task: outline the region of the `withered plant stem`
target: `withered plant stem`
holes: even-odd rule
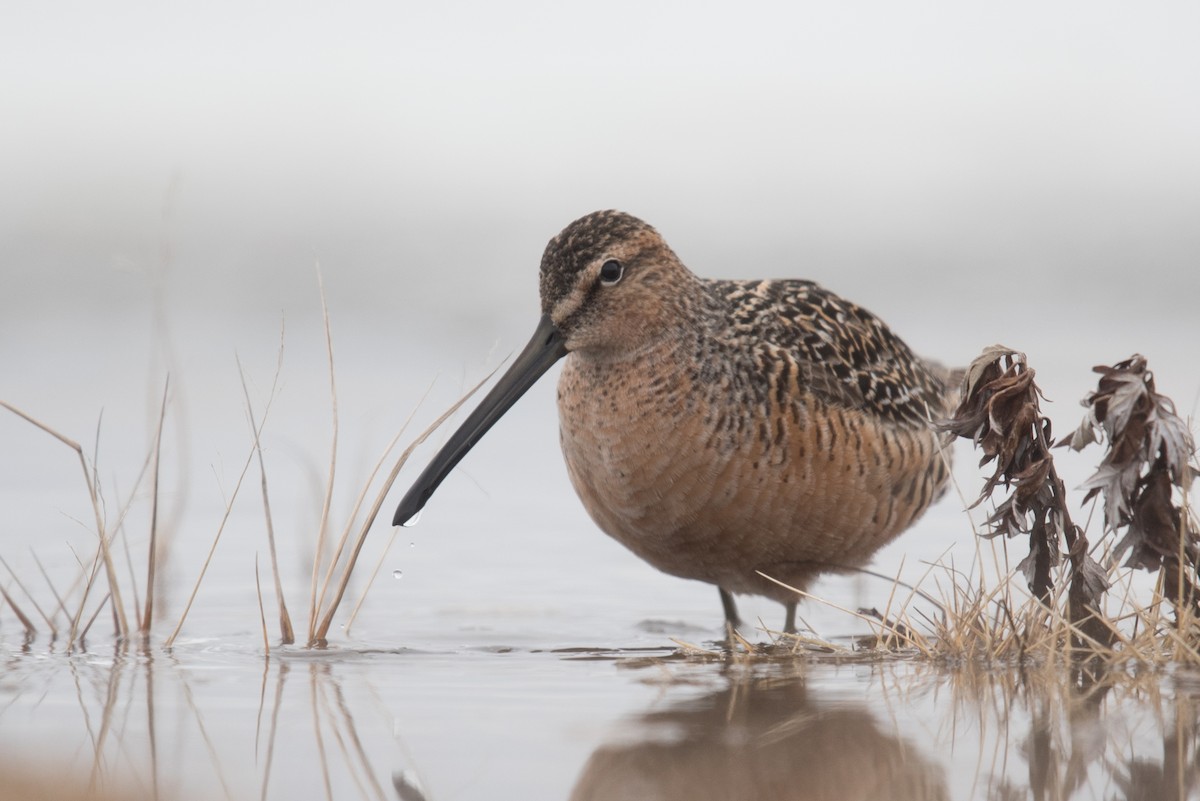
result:
[[[264,646],[264,653],[269,657],[270,651],[270,643],[267,628],[258,561],[258,555],[256,551],[255,558],[255,569],[256,591],[260,614],[261,630]]]
[[[51,616],[46,613],[37,602],[32,593],[24,586],[19,577],[4,558],[0,555],[0,562],[9,574],[16,585],[28,599],[35,609],[45,622],[53,636],[57,636],[57,628],[54,623]]]
[[[92,614],[84,624],[73,637],[70,643],[73,647],[76,643],[82,642],[85,638],[101,612],[110,603],[112,598],[111,593],[104,596]]]
[[[58,613],[60,613],[69,620],[70,616],[67,611],[66,606],[61,595],[51,580],[44,566],[34,550],[31,547],[30,552],[32,557],[56,602]]]
[[[413,418],[432,388],[432,383],[382,453],[365,481],[350,513],[342,536],[329,566],[321,591],[321,604],[323,604],[326,592],[332,580],[333,568],[341,558],[353,522],[358,516],[367,493],[387,458],[407,429]],[[372,584],[382,562],[395,540],[398,528],[394,527],[388,542],[381,553],[375,569],[369,578],[344,628],[348,634],[367,592]]]
[[[146,598],[140,630],[144,637],[150,633],[153,617],[157,560],[160,459],[163,428],[170,385],[169,373],[164,381],[161,406],[155,434],[151,491],[151,510],[150,533],[147,561]]]
[[[320,293],[328,359],[332,427],[331,450],[327,483],[320,518],[313,562],[310,591],[308,638],[310,645],[316,638],[316,632],[318,609],[318,579],[320,574],[321,556],[325,547],[336,470],[338,435],[338,409],[331,328],[322,275],[318,263],[317,274]]]
[[[154,449],[153,444],[148,449],[138,474],[119,512],[115,521],[109,528],[114,532],[113,539],[120,537],[126,567],[129,577],[134,615],[140,620],[142,616],[142,607],[138,590],[136,578],[136,572],[129,544],[129,539],[125,534],[124,523],[133,504],[137,497],[138,490],[142,484],[150,468],[154,458]]]
[[[324,642],[331,627],[333,617],[344,595],[354,568],[371,526],[376,518],[393,483],[404,465],[415,449],[419,446],[489,380],[496,371],[493,370],[441,415],[415,440],[403,451],[384,482],[360,528],[358,535],[335,590],[335,594],[325,609],[319,625],[315,628],[308,642],[309,647],[313,647]]]
[[[240,358],[236,358],[251,428],[255,438],[255,450],[259,464],[261,489],[266,526],[270,560],[279,614],[279,622],[282,644],[292,644],[295,640],[293,624],[286,603],[278,563],[273,522],[269,498],[267,474],[252,403]],[[280,342],[275,371],[266,406],[267,414],[275,398],[283,363],[285,328],[281,321]]]
[[[330,563],[330,567],[321,590],[321,602],[323,605],[325,595],[332,578],[332,568],[341,558],[352,523],[358,516],[367,493],[383,465],[409,426],[434,386],[432,382],[405,420],[396,434],[382,452],[364,483],[352,509],[345,529],[334,556]],[[365,585],[354,608],[345,625],[345,630],[348,634],[364,599],[374,580],[383,561],[395,540],[398,527],[394,527],[387,544],[381,552],[375,568]],[[348,565],[342,569],[352,569],[353,565]]]
[[[21,623],[28,637],[32,637],[36,632],[36,628],[28,617],[4,588],[0,586],[0,593]]]
[[[180,632],[194,602],[225,528],[247,473],[254,459],[255,449],[253,444],[244,462],[232,492],[226,503],[223,515],[201,569],[178,621],[175,627],[164,643],[164,647],[170,648]],[[261,435],[261,429],[266,423],[266,414],[256,434],[256,438]]]

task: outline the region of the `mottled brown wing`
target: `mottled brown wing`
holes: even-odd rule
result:
[[[742,341],[764,343],[763,347],[776,348],[791,356],[807,388],[827,402],[849,408],[865,409],[885,419],[904,424],[925,425],[930,418],[945,414],[947,405],[946,370],[921,359],[875,315],[812,282],[799,280],[712,281],[712,290],[728,304],[729,330]]]

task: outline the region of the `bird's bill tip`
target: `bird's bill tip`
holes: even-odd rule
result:
[[[491,390],[462,424],[449,438],[402,499],[393,518],[393,526],[412,525],[426,503],[446,476],[495,423],[550,367],[567,353],[562,333],[554,323],[549,314],[543,314],[532,338]]]

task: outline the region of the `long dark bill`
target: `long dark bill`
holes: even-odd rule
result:
[[[546,313],[541,319],[530,341],[493,388],[436,455],[402,499],[394,516],[393,525],[405,524],[418,514],[443,480],[467,453],[493,425],[554,363],[567,354],[562,335]]]

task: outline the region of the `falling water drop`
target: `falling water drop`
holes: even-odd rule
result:
[[[402,578],[403,574],[400,569],[395,569],[392,573],[393,578],[398,580]]]
[[[416,525],[420,520],[423,511],[419,511],[412,516],[401,524],[404,527],[408,527],[410,528]]]

